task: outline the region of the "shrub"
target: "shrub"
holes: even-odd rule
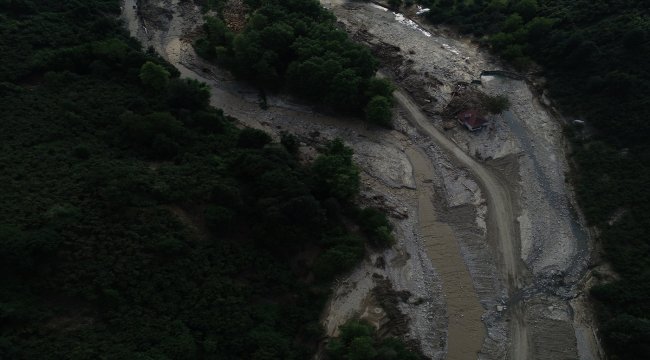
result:
[[[142,65],[139,76],[143,84],[153,90],[157,91],[161,91],[165,89],[169,82],[170,73],[163,67],[148,60],[146,63]]]
[[[386,127],[390,127],[392,118],[391,103],[386,97],[380,96],[375,96],[367,103],[365,110],[365,117],[368,122],[372,123]]]
[[[333,278],[337,275],[345,272],[353,268],[363,258],[364,252],[363,246],[358,244],[339,244],[327,250],[318,257],[314,265],[314,271],[317,277],[321,279],[328,280]]]
[[[501,113],[506,110],[510,107],[510,103],[507,97],[502,95],[494,96],[487,96],[487,95],[482,98],[482,102],[483,106],[489,113],[493,114],[497,114]]]
[[[361,228],[369,238],[371,244],[378,247],[386,247],[392,245],[394,238],[392,234],[392,226],[383,212],[374,208],[365,208],[358,211],[357,219]]]
[[[252,128],[245,128],[240,132],[238,140],[237,146],[242,148],[261,149],[272,141],[271,137],[265,132],[261,130]]]
[[[344,145],[341,140],[337,139],[328,144],[326,152],[315,160],[312,167],[316,191],[324,198],[333,197],[342,202],[348,202],[359,192],[359,171],[356,166],[352,163],[352,150]]]

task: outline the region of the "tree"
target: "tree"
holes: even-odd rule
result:
[[[366,106],[365,111],[365,117],[368,122],[376,124],[387,127],[391,126],[392,113],[391,108],[391,103],[386,97],[380,96],[375,96],[370,100]]]
[[[514,43],[514,38],[512,34],[502,33],[504,32],[499,32],[489,37],[490,44],[492,45],[495,50],[500,51],[506,49],[510,45]]]
[[[388,247],[394,242],[394,238],[392,234],[392,226],[384,213],[377,209],[373,208],[365,208],[359,211],[357,219],[362,230],[369,238],[371,244],[380,247]]]
[[[509,32],[514,32],[522,27],[523,23],[523,19],[519,14],[515,13],[509,16],[503,23],[503,30]]]
[[[150,61],[148,61],[141,66],[139,77],[143,84],[153,90],[158,91],[165,89],[169,82],[170,73],[162,66],[154,63]]]
[[[337,110],[359,112],[366,103],[365,85],[376,71],[378,64],[368,49],[351,41],[344,32],[336,28],[334,16],[312,0],[286,1],[255,1],[249,0],[245,3],[253,10],[244,30],[232,38],[221,20],[211,19],[206,22],[206,37],[195,41],[195,47],[200,56],[210,59],[228,68],[237,76],[245,79],[266,90],[274,90],[287,86],[294,94],[332,106]],[[392,5],[399,6],[402,2],[393,0]],[[377,94],[371,92],[370,98]]]
[[[350,345],[350,350],[348,358],[350,360],[370,360],[375,358],[378,354],[374,346],[374,342],[372,338],[367,336],[355,338]]]
[[[340,139],[336,139],[329,144],[325,153],[317,158],[312,166],[312,170],[316,185],[316,189],[324,198],[333,197],[341,201],[348,201],[359,192],[359,171],[356,166],[352,163],[352,150],[344,145]]]
[[[281,143],[285,148],[287,151],[293,155],[297,155],[299,150],[300,144],[298,138],[294,135],[285,131],[281,131]]]
[[[538,11],[539,6],[536,0],[522,0],[517,3],[514,7],[515,12],[521,14],[523,18],[527,20],[531,19],[535,16]]]
[[[536,41],[543,38],[548,35],[549,32],[555,23],[555,20],[543,17],[536,17],[528,22],[525,26],[528,36],[531,41]]]
[[[350,69],[346,69],[335,76],[330,85],[330,89],[328,92],[327,103],[339,109],[348,110],[359,108],[359,102],[360,89],[362,78],[356,75],[354,71]]]
[[[264,146],[272,141],[271,137],[265,132],[261,130],[252,128],[245,128],[240,132],[237,146],[244,148],[254,148],[259,149],[264,147]]]
[[[326,351],[329,358],[333,360],[368,360],[372,359],[383,360],[395,359],[406,360],[415,360],[420,358],[417,354],[408,350],[403,342],[396,338],[379,338],[373,326],[363,320],[351,320],[339,327],[340,333],[340,337],[331,339],[326,348]]]
[[[371,99],[376,96],[382,96],[392,101],[392,94],[395,89],[394,85],[387,79],[374,77],[368,81],[366,88],[365,94],[367,98]]]
[[[340,327],[340,337],[344,342],[348,344],[356,338],[361,337],[369,337],[374,335],[374,330],[373,326],[362,320],[353,320],[348,322]]]
[[[166,112],[157,112],[142,116],[129,112],[125,112],[120,117],[123,142],[129,145],[133,148],[144,151],[147,155],[159,158],[168,158],[176,154],[179,148],[177,141],[183,136],[184,130],[183,124],[172,115]]]
[[[207,85],[194,79],[173,79],[168,86],[168,99],[169,105],[177,109],[200,110],[207,108],[210,98],[210,91]]]
[[[497,114],[501,113],[506,110],[510,107],[510,103],[507,97],[502,95],[496,96],[487,96],[483,97],[482,101],[483,105],[488,112],[492,114]]]
[[[314,271],[317,277],[328,280],[339,274],[348,270],[354,267],[364,255],[364,250],[363,246],[343,244],[338,244],[321,254],[317,259],[314,266]]]
[[[234,36],[223,21],[217,18],[213,17],[206,17],[206,21],[203,26],[206,36],[208,40],[213,46],[218,45],[225,45],[230,46],[232,42]]]
[[[388,5],[393,9],[397,10],[402,4],[402,0],[388,0]]]
[[[648,36],[643,29],[636,28],[627,30],[623,38],[623,43],[626,49],[631,51],[636,50],[642,46]]]
[[[511,61],[515,61],[523,57],[524,57],[524,48],[522,45],[518,44],[512,44],[508,46],[502,51],[501,50],[501,55],[506,59]]]

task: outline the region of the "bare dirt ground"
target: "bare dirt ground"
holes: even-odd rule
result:
[[[565,164],[560,126],[542,107],[524,81],[480,76],[482,70],[497,69],[499,64],[467,40],[460,39],[444,29],[418,27],[417,23],[372,4],[339,0],[320,2],[333,10],[342,25],[356,40],[370,45],[382,61],[382,71],[399,85],[395,131],[368,129],[356,119],[342,119],[320,114],[290,97],[270,95],[267,110],[259,108],[258,91],[236,81],[226,72],[196,58],[190,43],[203,19],[197,6],[187,0],[140,0],[141,16],[132,8],[134,0],[125,0],[123,16],[130,33],[179,68],[183,76],[204,81],[212,87],[212,104],[243,123],[277,134],[282,130],[292,131],[302,140],[302,151],[307,157],[328,140],[339,137],[355,150],[355,160],[363,171],[361,203],[385,208],[391,215],[397,241],[396,247],[369,256],[356,270],[339,281],[322,319],[329,335],[335,334],[338,326],[353,316],[364,316],[383,330],[416,342],[428,358],[489,359],[600,359],[589,312],[579,290],[588,260],[588,239],[572,212],[570,193],[564,183]],[[511,111],[492,119],[490,127],[477,135],[456,128],[443,133],[441,112],[459,87],[480,79],[479,91],[490,94],[506,94],[513,104]],[[433,252],[432,230],[445,247]],[[385,296],[387,286],[396,296]],[[451,266],[459,271],[445,271]]]

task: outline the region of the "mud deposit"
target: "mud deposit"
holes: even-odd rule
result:
[[[468,270],[461,256],[458,242],[451,227],[445,223],[439,222],[433,204],[434,193],[431,184],[434,180],[430,177],[434,172],[431,162],[420,150],[414,147],[406,148],[406,153],[414,169],[414,174],[418,190],[418,216],[421,235],[428,256],[440,274],[447,307],[448,323],[447,359],[471,359],[476,357],[481,348],[485,334],[485,330],[481,320],[483,309],[480,304],[477,296]]]

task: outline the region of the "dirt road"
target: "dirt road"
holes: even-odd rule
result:
[[[525,269],[519,255],[519,243],[515,221],[516,217],[513,208],[513,197],[507,184],[503,183],[498,176],[485,166],[468,155],[459,147],[431,124],[427,117],[403,90],[398,90],[393,94],[399,105],[405,109],[414,125],[424,133],[434,139],[436,143],[447,151],[462,166],[466,167],[479,181],[483,187],[488,197],[489,215],[492,225],[490,229],[495,235],[495,239],[499,248],[505,274],[511,287],[521,289],[525,281]]]
[[[515,221],[516,217],[513,208],[513,199],[507,184],[505,183],[487,167],[473,159],[448,138],[432,125],[411,98],[401,90],[397,90],[394,94],[396,101],[408,112],[409,118],[418,129],[435,140],[437,144],[447,151],[460,165],[466,167],[479,181],[488,197],[488,232],[493,234],[500,252],[500,257],[503,264],[503,270],[508,281],[511,289],[520,289],[524,286],[526,277],[526,269],[519,255],[519,243]],[[526,334],[525,324],[521,321],[512,321],[512,327],[513,341],[511,353],[511,359],[528,359],[528,340]]]

